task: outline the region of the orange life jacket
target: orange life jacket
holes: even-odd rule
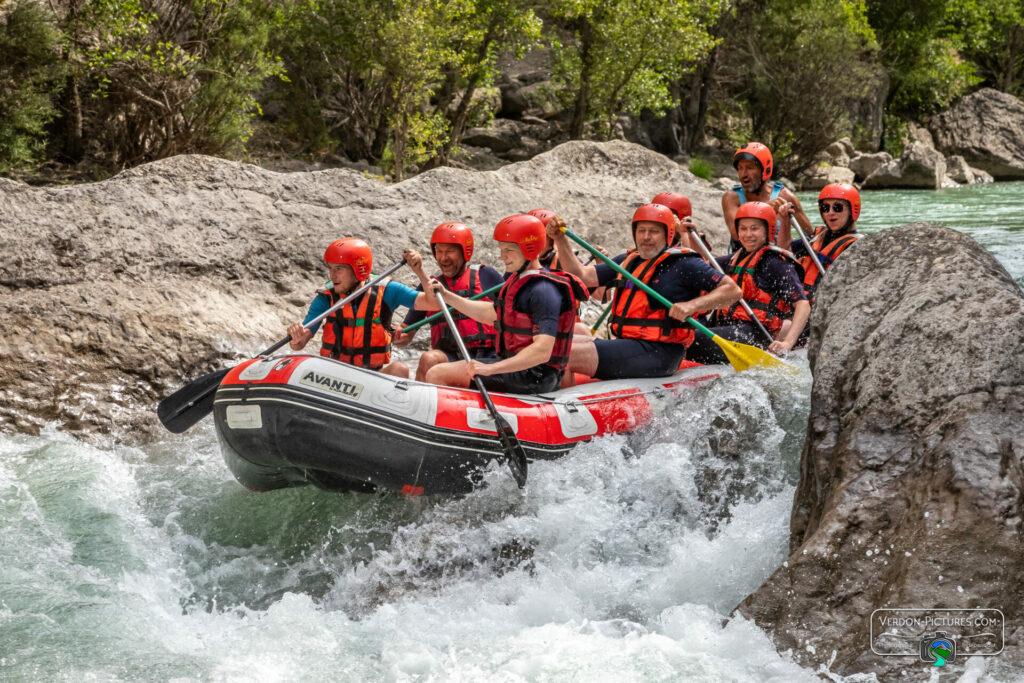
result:
[[[850,246],[861,236],[857,233],[851,232],[837,237],[827,245],[822,247],[827,230],[824,226],[820,226],[811,239],[811,243],[804,246],[808,251],[813,250],[820,260],[823,267],[828,270],[842,252]],[[809,301],[813,299],[816,288],[820,282],[821,276],[811,256],[807,254],[798,259],[798,263],[803,270],[803,281],[804,291]]]
[[[756,267],[768,253],[773,252],[786,260],[796,264],[791,253],[773,245],[765,245],[756,251],[748,254],[742,248],[733,254],[725,271],[742,289],[742,298],[746,300],[756,317],[770,332],[774,333],[781,329],[784,320],[792,317],[793,307],[777,293],[768,292],[757,287],[754,275]],[[719,318],[749,321],[750,317],[740,304],[737,302],[726,308],[718,309]]]
[[[390,327],[392,312],[383,305],[385,285],[378,285],[369,289],[354,301],[331,313],[324,321],[320,354],[354,365],[376,370],[389,363],[391,358],[391,339]],[[320,292],[328,297],[331,307],[345,296],[336,294],[332,288]]]
[[[616,283],[609,326],[610,333],[618,338],[681,344],[689,348],[694,339],[694,329],[688,324],[669,317],[667,308],[656,302],[652,303],[647,293],[620,278]],[[642,260],[636,251],[629,251],[621,266],[648,286],[660,266],[667,261],[690,256],[700,258],[697,253],[687,248],[673,247],[665,250],[652,259]]]
[[[450,311],[458,331],[468,349],[477,349],[482,348],[493,349],[497,332],[493,326],[477,322],[452,308]],[[472,265],[465,268],[458,278],[451,280],[440,274],[435,276],[447,289],[465,298],[469,298],[483,291],[479,276],[480,265]],[[431,324],[431,347],[454,353],[458,351],[457,344],[449,329],[447,321],[443,319]],[[485,296],[482,300],[489,301]]]
[[[542,278],[555,283],[562,295],[563,307],[559,316],[554,348],[546,364],[556,369],[559,373],[563,372],[568,362],[579,299],[585,300],[589,295],[587,288],[577,277],[568,273],[543,270],[530,270],[511,275],[499,291],[494,303],[497,314],[497,353],[500,358],[509,358],[532,343],[534,335],[533,320],[529,315],[514,309],[515,298],[524,285],[535,279]]]

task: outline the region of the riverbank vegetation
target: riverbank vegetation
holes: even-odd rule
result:
[[[397,178],[448,162],[468,129],[485,123],[500,110],[501,65],[534,49],[550,54],[549,92],[559,133],[567,138],[605,138],[616,135],[623,118],[668,121],[675,133],[657,145],[665,153],[696,153],[709,138],[735,142],[757,137],[771,145],[786,170],[797,171],[813,162],[813,155],[844,134],[862,149],[898,151],[908,121],[926,120],[963,94],[984,84],[1019,96],[1024,94],[1024,0],[274,0],[0,0],[0,173],[44,182],[68,172],[78,178],[107,176],[126,167],[180,153],[203,153],[237,158],[256,157],[269,146],[306,159],[364,160]]]

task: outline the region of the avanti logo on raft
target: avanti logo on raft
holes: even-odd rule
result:
[[[299,383],[304,385],[326,390],[341,395],[352,398],[358,398],[361,394],[363,390],[363,385],[349,382],[324,374],[320,374],[315,371],[310,370],[300,378]]]

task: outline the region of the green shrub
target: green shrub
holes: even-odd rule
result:
[[[693,157],[689,163],[689,170],[696,176],[705,180],[710,180],[714,170],[711,163],[699,157]]]
[[[58,54],[59,35],[48,12],[32,0],[15,0],[11,8],[0,1],[0,104],[0,174],[29,168],[40,160],[46,140],[45,127],[56,115],[52,99],[60,87],[63,70]]]

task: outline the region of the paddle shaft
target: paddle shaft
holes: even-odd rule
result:
[[[611,312],[614,302],[614,301],[608,303],[597,320],[591,328],[591,333],[594,334],[599,329],[601,325],[605,320]]]
[[[511,445],[502,444],[513,476],[520,488],[525,484],[526,470],[525,452],[523,452],[510,427],[496,409],[480,376],[474,375],[475,383],[495,423],[496,431],[500,436],[503,432],[514,442],[514,446],[518,446],[518,451]],[[463,340],[457,330],[449,308],[441,292],[436,291],[442,314],[445,318],[459,349],[460,353],[467,364],[472,360]],[[517,473],[518,468],[521,474]]]
[[[421,320],[406,327],[401,332],[408,333],[416,330],[425,325],[430,324],[443,317],[443,311],[438,311]],[[469,300],[478,300],[499,290],[504,285],[504,281],[470,297]]]
[[[692,234],[691,242],[696,243],[703,257],[721,274],[725,274],[723,269],[697,234],[694,228],[690,226],[689,230]],[[748,303],[741,296],[739,303],[750,318],[770,342],[775,340],[770,333],[763,325],[760,320],[756,317]]]
[[[611,258],[604,255],[566,227],[563,232],[567,237],[591,253],[611,268],[631,281],[651,298],[660,303],[667,308],[671,308],[673,303],[644,283],[631,273],[623,268]],[[711,338],[716,337],[715,333],[691,317],[686,317],[686,322],[705,335]]]
[[[826,272],[821,263],[816,252],[814,250],[812,244],[803,231],[794,213],[790,213],[790,219],[791,225],[795,227],[799,235],[805,246],[807,253],[809,254],[818,270],[820,277],[824,277]]]
[[[193,425],[211,412],[213,408],[212,396],[230,369],[227,368],[209,373],[191,382],[160,402],[158,406],[158,415],[163,425],[174,433],[179,433]],[[350,302],[368,289],[399,269],[405,263],[404,260],[395,264],[379,276],[364,285],[303,326],[307,329],[320,322],[333,312]],[[270,355],[291,341],[292,336],[288,335],[260,353],[260,357]]]

